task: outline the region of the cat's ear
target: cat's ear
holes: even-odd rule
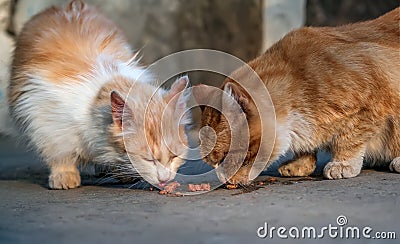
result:
[[[233,82],[229,82],[224,85],[224,93],[222,101],[222,109],[226,111],[229,111],[234,109],[239,105],[242,112],[246,112],[249,111],[249,100],[248,96],[245,91],[241,88],[239,84]]]
[[[167,102],[171,102],[175,107],[177,109],[182,109],[186,108],[186,105],[190,97],[190,93],[184,90],[189,87],[189,80],[188,76],[183,76],[179,78],[172,84],[171,88],[164,97]]]
[[[114,91],[112,91],[110,96],[111,102],[112,118],[115,125],[117,125],[122,131],[122,122],[124,111],[124,107],[125,109],[125,112],[130,109],[125,108],[125,100],[124,100],[118,92]]]
[[[68,11],[75,12],[81,12],[85,7],[85,3],[80,0],[72,0],[67,6],[66,10]]]
[[[221,107],[216,104],[221,100],[217,98],[221,95],[218,93],[222,93],[222,92],[219,88],[202,84],[199,84],[192,87],[192,93],[201,110],[203,111],[207,105],[212,106],[216,108]]]
[[[188,76],[183,76],[179,78],[172,84],[172,85],[170,90],[168,91],[164,97],[164,98],[169,104],[169,106],[173,106],[174,109],[177,116],[181,117],[181,115],[186,115],[181,118],[180,124],[191,124],[190,119],[188,114],[186,110],[188,101],[189,101],[190,97],[190,93],[187,88],[188,88],[189,84],[189,80]]]
[[[172,85],[170,89],[166,94],[165,97],[164,97],[167,102],[170,102],[175,96],[180,95],[180,96],[185,95],[183,91],[189,86],[189,80],[188,76],[183,76],[179,78],[178,78]]]

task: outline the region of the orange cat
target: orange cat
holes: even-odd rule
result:
[[[186,151],[176,139],[177,133],[184,134],[184,127],[187,120],[178,121],[176,114],[185,108],[186,96],[179,96],[179,100],[173,98],[187,87],[188,79],[184,77],[175,82],[169,92],[158,88],[151,83],[152,79],[145,69],[139,66],[136,57],[123,34],[113,23],[95,9],[79,1],[73,1],[64,9],[53,7],[33,17],[25,26],[18,38],[14,56],[9,94],[10,113],[15,122],[50,167],[49,187],[55,189],[66,189],[78,187],[80,183],[80,175],[77,168],[78,164],[91,161],[105,165],[112,165],[126,174],[137,175],[137,171],[149,182],[163,187],[165,183],[174,178],[178,168],[183,162]],[[161,125],[166,126],[163,137],[161,135]],[[128,97],[129,89],[133,90]],[[125,120],[123,131],[123,116]],[[161,123],[163,117],[165,123]]]
[[[324,176],[329,179],[335,179],[355,177],[360,173],[364,160],[374,165],[387,163],[392,171],[400,172],[400,32],[399,28],[400,7],[374,20],[332,28],[326,27],[321,28],[307,27],[292,31],[263,54],[248,64],[261,78],[272,99],[276,115],[276,134],[270,159],[266,163],[267,167],[288,151],[294,151],[296,159],[280,167],[279,172],[285,176],[309,175],[314,171],[316,161],[315,154],[318,149],[327,148],[332,152],[333,158],[324,168]],[[237,101],[246,116],[250,135],[249,147],[243,164],[233,177],[229,177],[231,171],[241,163],[234,160],[234,156],[226,158],[230,146],[231,132],[227,119],[220,113],[230,109],[223,105],[222,112],[207,106],[202,113],[202,126],[210,126],[215,131],[216,139],[205,131],[202,136],[201,149],[205,162],[219,169],[219,176],[222,181],[228,180],[232,183],[248,183],[256,177],[250,175],[251,169],[255,162],[255,157],[260,148],[261,132],[263,126],[253,99],[261,87],[246,91],[242,86],[231,78],[227,78],[221,88],[230,96]],[[201,86],[208,99],[222,100],[221,95],[213,95],[209,87]],[[245,77],[245,67],[234,72],[233,77]],[[238,130],[248,130],[244,127]]]

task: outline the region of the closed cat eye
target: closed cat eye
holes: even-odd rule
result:
[[[144,160],[152,163],[155,165],[156,165],[156,160],[152,158],[143,158]]]

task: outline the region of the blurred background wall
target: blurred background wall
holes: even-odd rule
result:
[[[306,25],[319,26],[332,26],[341,25],[354,22],[362,21],[375,18],[399,6],[400,2],[399,0],[307,0],[306,10]]]
[[[96,6],[119,25],[125,32],[133,48],[142,50],[144,64],[150,64],[162,57],[181,50],[197,48],[204,48],[220,50],[233,55],[243,60],[248,61],[260,54],[289,31],[305,24],[315,26],[344,24],[376,17],[398,6],[400,0],[112,0],[86,0],[86,2]],[[10,133],[11,129],[8,123],[7,106],[5,94],[8,81],[9,68],[14,41],[24,24],[31,16],[52,5],[65,5],[69,0],[0,0],[0,132]],[[194,74],[193,83],[203,82],[218,85],[223,78],[208,74],[199,75]]]

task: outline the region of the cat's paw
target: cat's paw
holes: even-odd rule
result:
[[[229,180],[227,180],[228,183],[233,184],[249,185],[251,182],[251,180],[249,178],[251,167],[249,167],[243,166],[245,167],[241,167]],[[222,180],[222,182],[226,182],[224,181]]]
[[[79,187],[81,183],[81,180],[80,175],[78,169],[71,171],[64,171],[52,172],[49,177],[49,187],[52,189],[71,189]]]
[[[354,162],[340,161],[342,162],[330,162],[325,166],[323,171],[324,177],[328,178],[329,179],[334,179],[351,178],[356,176],[360,174],[361,170],[361,165],[360,167],[356,166],[354,166]]]
[[[281,175],[281,176],[292,177],[297,177],[308,176],[314,172],[315,168],[315,166],[311,168],[312,167],[306,166],[300,166],[296,164],[286,164],[279,167],[278,170]]]
[[[392,171],[400,173],[400,157],[396,157],[398,158],[393,159],[389,166],[390,171]]]
[[[282,165],[278,168],[279,173],[283,176],[290,177],[295,177],[308,176],[314,172],[315,168],[315,160],[301,159],[297,159],[299,160],[292,161]]]

